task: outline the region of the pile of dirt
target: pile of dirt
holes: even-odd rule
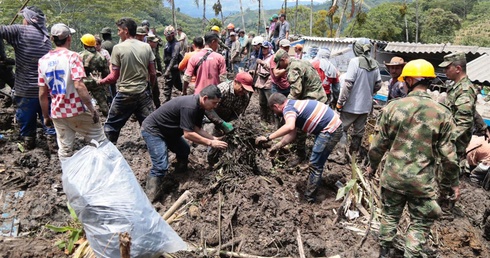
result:
[[[337,254],[343,257],[377,257],[379,250],[374,227],[363,246],[358,247],[366,227],[366,218],[362,216],[352,221],[344,219],[335,224],[336,212],[342,201],[335,201],[337,190],[335,183],[339,181],[345,184],[351,177],[350,165],[335,163],[342,158],[334,150],[326,167],[316,203],[310,204],[304,200],[303,195],[306,186],[307,172],[300,167],[290,168],[281,163],[273,163],[267,151],[254,145],[253,140],[256,136],[272,132],[275,126],[260,122],[256,96],[244,116],[234,124],[237,128],[234,136],[228,136],[229,150],[223,154],[222,162],[211,168],[206,163],[207,149],[203,146],[192,145],[189,172],[180,174],[176,173],[171,169],[165,180],[165,192],[156,208],[162,214],[188,189],[192,194],[193,200],[179,219],[171,224],[184,240],[197,246],[214,247],[222,246],[224,250],[264,256],[281,256],[300,257],[297,239],[299,230],[307,257],[329,257]],[[19,221],[20,233],[18,238],[0,238],[0,251],[3,257],[67,257],[53,244],[62,236],[44,228],[45,224],[66,225],[70,218],[61,184],[61,168],[57,156],[50,154],[43,138],[37,139],[38,147],[30,151],[22,151],[21,143],[17,137],[18,130],[14,124],[0,131],[10,140],[0,143],[0,153],[3,158],[0,163],[1,192],[3,196],[25,190],[24,196],[8,204],[9,217],[15,216]],[[490,244],[481,236],[485,210],[490,209],[490,193],[467,183],[463,176],[461,200],[456,205],[461,212],[451,219],[438,221],[432,230],[432,237],[444,257],[489,257]],[[129,121],[122,130],[117,146],[128,162],[134,173],[143,186],[151,164],[144,140],[140,136],[138,122]],[[181,252],[176,257],[203,256],[202,252],[192,254]],[[14,114],[0,116],[1,124],[13,118]],[[0,218],[1,223],[8,222],[7,218]],[[78,147],[84,146],[80,140]],[[307,144],[313,143],[311,137]]]

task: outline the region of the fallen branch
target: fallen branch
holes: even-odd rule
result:
[[[304,251],[303,243],[301,237],[300,231],[298,227],[297,232],[297,237],[298,247],[300,258],[306,258]]]
[[[236,252],[224,251],[220,251],[218,252],[218,249],[214,248],[197,248],[196,251],[203,251],[208,253],[219,253],[219,254],[231,257],[244,258],[273,258],[273,257],[268,257],[253,255],[248,254],[244,253]],[[293,257],[277,257],[275,255],[274,258],[291,258]]]
[[[187,190],[181,195],[175,203],[171,206],[167,212],[162,216],[164,220],[167,220],[182,204],[186,200],[190,197],[191,193],[191,192]]]

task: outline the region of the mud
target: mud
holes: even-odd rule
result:
[[[306,185],[307,171],[300,166],[288,169],[286,157],[271,160],[267,151],[255,147],[250,140],[256,136],[271,132],[275,127],[259,121],[257,101],[254,95],[251,105],[239,124],[244,126],[237,129],[238,136],[228,138],[230,149],[223,157],[221,163],[211,169],[206,163],[206,147],[193,145],[189,171],[181,174],[174,173],[172,167],[166,179],[165,191],[160,202],[155,205],[160,214],[164,213],[185,190],[192,191],[193,200],[179,219],[171,224],[184,240],[197,246],[215,247],[224,246],[223,250],[236,251],[254,255],[299,257],[297,234],[299,230],[307,257],[329,257],[337,254],[343,257],[377,257],[379,250],[377,243],[377,230],[373,227],[363,246],[358,247],[363,235],[346,228],[347,224],[359,228],[362,234],[366,228],[366,218],[361,217],[352,221],[342,218],[339,223],[333,224],[340,201],[335,201],[337,190],[336,181],[344,183],[351,177],[350,166],[337,163],[341,158],[336,150],[331,155],[323,176],[324,180],[319,190],[317,203],[308,204],[302,196]],[[21,141],[16,137],[18,130],[13,121],[13,108],[0,113],[0,132],[9,140],[0,142],[0,175],[2,186],[0,191],[2,196],[25,190],[25,195],[4,207],[5,202],[1,203],[2,212],[18,218],[20,224],[19,237],[0,237],[0,257],[67,257],[53,244],[62,236],[44,228],[45,224],[67,225],[70,218],[61,184],[61,168],[57,156],[50,154],[41,131],[38,132],[37,149],[22,152]],[[462,176],[462,199],[456,204],[457,210],[455,217],[438,221],[432,229],[431,242],[438,247],[442,257],[489,257],[490,246],[488,241],[482,237],[485,211],[490,208],[489,192],[468,183],[467,176]],[[122,132],[117,145],[143,186],[151,164],[145,143],[139,133],[138,122],[128,121]],[[176,257],[197,257],[205,254],[181,252]],[[80,140],[76,147],[81,148],[84,143]],[[7,222],[7,218],[0,218],[0,223]],[[221,220],[221,230],[217,227]]]

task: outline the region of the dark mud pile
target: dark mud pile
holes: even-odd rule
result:
[[[377,257],[379,250],[377,243],[377,230],[373,229],[362,247],[358,247],[363,236],[348,228],[346,222],[364,232],[366,228],[365,218],[361,217],[351,221],[344,219],[335,224],[336,212],[342,201],[335,201],[337,190],[335,182],[339,181],[345,184],[351,177],[350,165],[336,164],[341,158],[336,151],[330,156],[319,191],[317,203],[309,205],[302,196],[306,185],[307,172],[300,167],[287,168],[287,159],[270,157],[266,150],[255,147],[252,140],[257,136],[272,132],[273,126],[260,122],[256,96],[244,116],[234,123],[237,128],[235,136],[228,136],[229,150],[223,154],[222,162],[211,168],[206,163],[206,147],[192,145],[189,172],[180,174],[174,173],[172,167],[166,178],[165,191],[160,203],[155,205],[161,215],[173,204],[184,191],[189,190],[192,194],[193,200],[177,220],[171,224],[185,241],[201,247],[217,248],[221,241],[222,250],[237,251],[252,255],[299,257],[297,234],[299,230],[307,257],[329,257],[337,254],[343,257]],[[2,213],[8,213],[19,220],[19,237],[0,237],[0,257],[67,257],[53,244],[62,236],[44,228],[44,224],[67,225],[70,219],[61,185],[61,169],[57,156],[50,154],[43,138],[38,136],[38,147],[30,151],[21,151],[17,128],[13,124],[13,111],[3,109],[0,115],[0,131],[8,140],[0,143],[0,168]],[[490,244],[481,236],[485,210],[490,208],[490,196],[488,192],[469,184],[464,175],[462,181],[462,198],[457,204],[458,211],[454,218],[438,221],[432,230],[431,241],[438,246],[442,257],[489,257]],[[140,135],[138,122],[129,121],[123,129],[117,146],[126,159],[143,186],[151,165],[144,141]],[[5,197],[24,190],[24,196],[8,203],[5,208]],[[176,257],[197,257],[205,254],[181,252]],[[0,218],[0,223],[8,222],[9,218]],[[80,140],[78,147],[84,146]]]

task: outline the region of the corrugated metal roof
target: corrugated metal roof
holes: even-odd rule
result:
[[[490,66],[490,55],[486,54],[485,54],[468,63],[467,66],[467,70],[468,76],[470,80],[476,83],[482,83],[480,84],[490,85],[490,74],[488,70]]]
[[[389,43],[388,43],[384,50],[387,51],[395,52],[408,53],[438,53],[444,52],[444,48],[445,44],[427,44],[417,43],[395,42],[391,42]]]
[[[325,42],[331,42],[348,43],[353,43],[358,39],[356,38],[335,38],[317,37],[304,36],[300,38],[310,41]]]
[[[384,50],[392,52],[409,53],[442,53],[461,52],[477,54],[482,54],[486,53],[490,54],[490,48],[485,47],[471,46],[457,45],[453,45],[449,43],[445,44],[427,44],[419,43],[397,42],[388,42]]]

